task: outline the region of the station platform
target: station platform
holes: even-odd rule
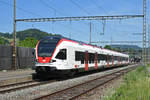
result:
[[[34,70],[28,69],[26,70],[19,70],[11,71],[13,70],[9,71],[5,71],[7,70],[0,71],[0,86],[5,85],[17,83],[21,82],[30,81],[31,81],[33,76],[32,75],[36,72]]]

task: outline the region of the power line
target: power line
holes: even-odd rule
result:
[[[66,16],[67,15],[59,11],[53,7],[49,4],[44,1],[45,0],[40,0],[41,3],[50,9],[51,9],[60,14],[61,15],[62,15]],[[86,23],[85,25],[87,25]],[[51,0],[51,2],[52,2],[52,1]],[[83,24],[84,24],[84,23],[83,22]]]
[[[96,0],[90,0],[97,8],[102,9],[104,13],[107,13],[105,14],[110,15],[104,10],[106,9],[104,9],[98,5],[95,1]]]
[[[105,44],[106,43],[144,43],[141,41],[98,41],[94,42],[91,43],[103,43]],[[146,42],[148,42],[147,40]]]
[[[101,7],[93,0],[90,0],[97,8],[102,9],[104,10],[102,11],[108,15],[108,13]],[[102,24],[103,30],[102,28],[103,32],[101,34],[105,35],[104,34],[106,22],[106,20],[102,20]]]
[[[49,18],[39,18],[25,19],[19,19],[15,20],[18,21],[33,22],[39,22],[54,21],[70,21],[75,20],[73,21],[86,20],[107,20],[120,19],[118,20],[124,19],[135,18],[139,17],[143,17],[143,15],[118,15],[116,16],[90,16],[76,17],[63,17]]]
[[[27,13],[35,16],[39,16],[42,17],[42,16],[33,12],[29,11],[26,10],[20,7],[16,6],[17,9],[19,10]],[[4,4],[13,8],[13,4],[11,4],[5,1],[0,1],[1,4]]]
[[[66,28],[75,30],[77,32],[83,33],[83,31],[75,29],[66,25],[59,23],[59,25],[62,24],[60,25]]]
[[[91,14],[77,3],[72,0],[69,0],[70,2],[83,11],[89,15]],[[86,24],[84,25],[89,25],[87,24]]]
[[[50,4],[46,3],[44,0],[40,0],[41,3],[50,9],[54,10],[56,12],[65,16],[66,14],[63,13],[59,11],[53,7]],[[74,28],[68,27],[67,25],[61,24],[61,26],[65,27],[66,28],[75,30],[76,32],[82,32],[80,30],[77,30],[77,29],[73,29]],[[52,1],[51,1],[52,2]],[[54,22],[54,21],[53,21]],[[59,24],[60,25],[60,24]]]
[[[92,14],[87,11],[87,10],[82,7],[77,3],[72,0],[69,1],[76,6],[89,15],[90,15]],[[88,25],[87,23],[86,25]]]
[[[72,34],[77,36],[77,34],[84,33],[83,31],[76,29],[73,28],[69,26],[59,23],[58,25],[60,25],[67,29],[75,30],[77,32],[73,34],[72,32],[70,33],[66,33],[64,34],[68,34],[70,38],[71,33]],[[54,24],[54,23],[53,22],[53,24]],[[57,23],[56,22],[56,24],[57,24]],[[79,35],[78,34],[78,36],[79,36]]]
[[[56,12],[61,15],[65,15],[65,16],[67,15],[63,13],[53,7],[49,4],[47,3],[43,0],[39,0],[41,3],[50,9],[54,10]]]
[[[91,14],[86,10],[80,6],[80,5],[72,0],[69,0],[70,2],[76,6],[89,15]]]

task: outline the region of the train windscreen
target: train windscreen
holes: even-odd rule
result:
[[[60,39],[54,38],[47,38],[49,39],[44,39],[39,42],[38,49],[38,56],[41,57],[51,57],[56,47],[56,46],[58,43]]]

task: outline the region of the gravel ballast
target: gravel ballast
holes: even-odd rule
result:
[[[54,82],[49,84],[38,86],[34,86],[36,87],[29,88],[22,90],[16,91],[9,93],[4,94],[0,94],[0,100],[30,100],[38,97],[42,95],[46,95],[46,94],[55,92],[69,87],[82,83],[89,80],[97,78],[104,75],[109,74],[115,71],[117,71],[121,69],[125,69],[127,67],[121,67],[123,68],[118,68],[111,70],[106,71],[92,74],[90,75],[79,77],[72,79],[70,79],[62,81]]]

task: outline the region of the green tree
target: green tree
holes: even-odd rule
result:
[[[37,44],[38,40],[32,37],[28,37],[24,39],[24,40],[19,42],[19,46],[24,47],[28,47],[35,48],[36,44]]]
[[[9,42],[3,38],[1,36],[0,38],[0,44],[9,44]]]
[[[111,50],[115,51],[119,51],[118,50],[117,48],[111,48]]]
[[[5,44],[5,43],[4,39],[0,37],[0,44]]]
[[[111,50],[111,47],[109,45],[105,45],[105,47],[103,48]]]
[[[46,36],[50,36],[53,34],[49,34],[46,32],[42,31],[38,29],[28,29],[26,30],[25,30],[17,32],[17,38],[18,38],[22,41],[23,40],[27,37],[34,37],[34,38],[39,40],[40,39]]]

